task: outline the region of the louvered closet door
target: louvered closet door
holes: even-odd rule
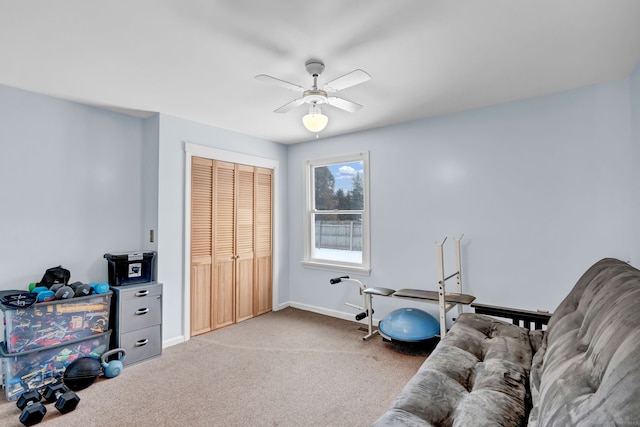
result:
[[[255,175],[255,262],[254,291],[254,313],[256,316],[268,312],[272,310],[272,169],[255,168]]]
[[[254,167],[236,164],[236,174],[237,182],[236,193],[237,197],[236,233],[236,321],[240,322],[254,316],[254,297],[253,293],[254,281],[254,246],[255,242],[254,207],[255,188],[254,181]]]
[[[233,324],[235,320],[235,251],[234,245],[235,233],[235,209],[236,205],[235,190],[235,164],[226,162],[214,161],[214,166],[213,223],[213,329]]]
[[[196,335],[220,328],[271,311],[272,285],[272,170],[194,157],[192,161],[191,218],[191,334]]]
[[[192,161],[191,192],[191,314],[191,336],[213,331],[212,315],[212,295],[211,290],[212,268],[212,224],[213,164],[212,160],[193,157]]]

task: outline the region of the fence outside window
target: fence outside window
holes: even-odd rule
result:
[[[315,247],[319,249],[334,249],[354,251],[362,251],[362,223],[358,221],[315,221]]]

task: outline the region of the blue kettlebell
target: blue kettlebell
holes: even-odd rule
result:
[[[122,372],[123,368],[123,362],[126,356],[125,350],[122,348],[118,348],[105,352],[101,357],[101,364],[104,370],[104,376],[108,378],[112,378],[118,376]],[[119,359],[107,362],[107,358],[112,355],[118,353],[122,354]]]

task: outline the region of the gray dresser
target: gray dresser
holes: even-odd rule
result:
[[[162,283],[154,282],[143,283],[116,287],[111,287],[114,293],[114,301],[112,301],[112,318],[113,324],[112,347],[122,347],[126,352],[126,357],[123,363],[125,366],[140,362],[161,355],[162,349]]]

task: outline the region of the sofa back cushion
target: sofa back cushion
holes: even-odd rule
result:
[[[529,426],[580,426],[629,425],[640,422],[640,271],[619,260],[609,258],[599,261],[587,270],[551,317],[543,344],[534,357],[531,376],[533,404],[529,419]]]

